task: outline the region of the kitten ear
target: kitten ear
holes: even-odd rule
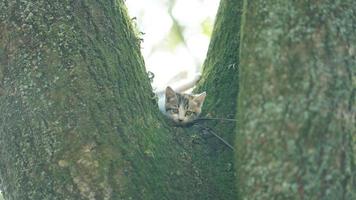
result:
[[[168,101],[173,98],[176,98],[176,94],[172,88],[168,86],[166,89],[165,93],[166,99],[166,101]]]
[[[206,96],[206,92],[202,92],[204,93],[201,93],[197,95],[194,97],[194,101],[199,105],[197,106],[201,106],[202,105],[204,101]]]

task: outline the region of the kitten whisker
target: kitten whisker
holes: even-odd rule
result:
[[[168,86],[165,91],[165,95],[160,98],[158,103],[161,111],[164,114],[173,121],[178,124],[182,125],[186,125],[194,122],[195,119],[200,115],[202,107],[204,101],[206,96],[206,92],[198,94],[188,94],[176,92],[170,87]]]

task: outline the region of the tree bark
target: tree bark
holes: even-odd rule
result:
[[[144,63],[140,53],[139,39],[133,30],[122,1],[46,1],[0,1],[0,87],[2,91],[0,95],[0,184],[6,200],[32,199],[43,199],[57,200],[70,199],[218,199],[219,193],[215,193],[200,167],[209,164],[213,169],[216,163],[209,163],[193,151],[205,151],[203,147],[192,142],[194,129],[173,127],[166,123],[158,110],[144,67]]]
[[[235,118],[237,105],[238,85],[239,45],[240,47],[240,26],[242,6],[242,0],[222,0],[219,7],[206,59],[203,66],[203,72],[202,77],[195,90],[200,92],[207,91],[207,97],[204,103],[202,116],[210,118]],[[219,199],[237,199],[238,195],[236,187],[234,165],[234,151],[211,133],[207,133],[206,142],[209,150],[204,153],[210,156],[204,156],[211,164],[203,167],[208,177],[212,177],[209,180],[210,185],[213,185],[217,192],[220,192]],[[236,130],[236,122],[232,121],[217,120],[201,121],[198,126],[207,127],[216,134],[223,138],[227,142],[233,146]],[[217,165],[211,169],[210,165]]]
[[[356,4],[353,0],[337,1],[247,1],[243,2],[245,11],[241,47],[239,107],[239,133],[237,139],[237,157],[239,181],[244,199],[341,199],[345,200],[356,199],[355,185],[356,181],[355,154],[355,59],[355,49],[356,39],[355,34]]]

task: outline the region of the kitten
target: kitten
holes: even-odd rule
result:
[[[179,125],[185,125],[190,123],[194,121],[200,115],[202,106],[206,96],[206,92],[199,94],[195,95],[191,94],[187,94],[175,92],[172,88],[168,86],[165,92],[165,98],[159,99],[159,105],[160,109],[164,114],[175,122]],[[164,106],[162,105],[162,101],[164,102]]]

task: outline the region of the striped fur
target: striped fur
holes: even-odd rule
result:
[[[165,93],[165,107],[166,115],[178,124],[183,125],[187,124],[194,121],[200,114],[201,110],[206,94],[205,92],[202,93],[197,95],[189,94],[178,93],[174,91],[173,92],[173,88],[167,87]]]

